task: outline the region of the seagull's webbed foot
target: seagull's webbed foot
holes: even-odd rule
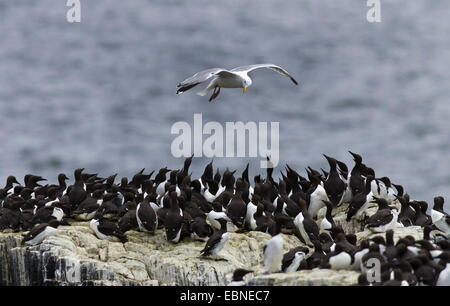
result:
[[[220,87],[216,87],[215,87],[214,91],[210,98],[209,97],[209,102],[211,102],[213,100],[219,95],[220,91]],[[216,89],[218,88],[218,90]]]

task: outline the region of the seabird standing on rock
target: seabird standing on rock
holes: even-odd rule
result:
[[[138,229],[138,226],[136,218],[136,211],[135,209],[133,210],[129,210],[118,220],[118,224],[120,231],[124,233],[130,230],[134,229]]]
[[[374,178],[370,174],[366,179],[364,189],[358,193],[354,194],[351,200],[348,208],[346,221],[350,221],[351,217],[355,216],[360,219],[365,211],[373,201],[373,196],[371,192],[371,183]]]
[[[414,209],[410,207],[409,202],[410,204],[410,199],[408,194],[401,195],[403,196],[397,195],[396,197],[399,202],[400,202],[401,206],[401,208],[398,219],[398,222],[402,223],[404,227],[414,225],[415,216],[416,214]]]
[[[387,177],[381,177],[383,178],[376,179],[376,185],[375,183],[376,188],[372,188],[372,192],[375,197],[384,198],[389,204],[393,201],[395,200],[395,193],[392,187],[391,180]]]
[[[158,220],[157,216],[155,212],[149,203],[147,199],[146,200],[145,198],[143,202],[138,204],[137,206],[136,213],[136,218],[140,232],[141,231],[154,233],[158,226]]]
[[[196,217],[190,221],[189,225],[191,232],[191,238],[194,239],[198,239],[202,240],[207,237],[212,235],[213,234],[213,230],[211,226],[207,223],[204,217]]]
[[[21,243],[22,245],[26,244],[31,245],[35,245],[39,244],[47,237],[56,234],[58,230],[57,229],[60,223],[58,220],[54,219],[46,223],[42,223],[32,228],[27,234],[22,237],[24,237]]]
[[[127,242],[128,240],[125,235],[121,232],[116,223],[104,218],[98,213],[90,222],[90,227],[98,238],[103,240],[114,241],[119,241],[123,243]]]
[[[182,93],[212,78],[212,80],[205,89],[197,93],[198,95],[203,96],[207,94],[210,90],[214,89],[214,94],[210,97],[209,102],[215,99],[219,94],[221,88],[243,88],[243,93],[245,93],[248,87],[252,85],[252,80],[248,75],[248,73],[256,69],[263,68],[268,68],[290,78],[295,85],[299,83],[285,70],[277,65],[269,64],[257,64],[255,65],[251,65],[238,67],[231,70],[227,70],[222,68],[214,68],[198,72],[192,76],[179,83],[177,86],[177,94]]]
[[[320,232],[325,232],[330,233],[332,228],[336,226],[336,225],[332,217],[332,213],[333,205],[330,201],[324,201],[324,202],[326,206],[326,212],[325,216],[322,220],[320,224]]]
[[[231,232],[235,232],[238,228],[234,225],[232,221],[223,210],[222,204],[215,200],[212,204],[213,210],[212,210],[208,213],[206,218],[210,224],[214,229],[219,230],[221,227],[220,223],[217,220],[220,218],[226,219],[228,223],[227,226],[227,230]]]
[[[170,209],[167,214],[165,218],[164,223],[167,241],[178,243],[180,239],[182,227],[183,225],[184,219],[181,213],[180,214],[180,209],[178,204],[177,195],[176,191],[172,191],[170,195]]]
[[[350,176],[348,180],[352,195],[355,195],[363,191],[364,185],[364,179],[362,175],[363,169],[364,171],[364,166],[362,162],[362,157],[359,155],[350,151],[348,152],[353,156],[355,164],[350,174]]]
[[[336,207],[340,204],[342,200],[347,186],[341,178],[337,170],[337,163],[336,159],[330,157],[324,154],[324,156],[327,160],[329,164],[330,170],[326,179],[323,184],[324,184],[324,188],[328,197],[329,201]]]
[[[316,222],[312,218],[306,209],[302,206],[302,211],[296,216],[294,220],[294,224],[298,231],[302,240],[308,245],[313,245],[312,241],[318,239],[320,233],[319,228]]]
[[[310,176],[312,185],[310,188],[312,191],[310,194],[310,199],[308,209],[308,211],[312,218],[316,218],[318,212],[321,208],[325,206],[325,205],[323,201],[329,201],[326,190],[324,189],[322,181],[321,181],[319,176],[316,176],[312,174],[308,176]]]
[[[266,272],[271,273],[280,272],[282,268],[283,250],[283,238],[281,232],[282,225],[286,220],[287,216],[278,215],[275,221],[275,227],[271,237],[265,244],[263,249],[264,265]]]
[[[366,225],[371,231],[378,232],[386,232],[387,230],[395,228],[397,225],[397,219],[399,212],[395,208],[391,210],[386,200],[382,198],[376,198],[374,202],[378,204],[378,211],[367,220]]]
[[[422,202],[416,201],[412,201],[411,200],[410,205],[414,210],[415,212],[415,216],[414,225],[420,226],[422,227],[426,225],[430,225],[431,223],[431,217],[429,217],[426,213],[426,209],[428,209],[424,206],[427,204]]]
[[[328,267],[334,270],[338,270],[349,269],[351,265],[353,260],[352,255],[346,251],[345,252],[345,247],[340,243],[336,244],[335,250],[332,253],[328,254],[328,264],[325,264],[321,267],[326,268]]]
[[[444,198],[440,196],[434,198],[434,205],[432,209],[431,210],[431,214],[432,222],[440,231],[444,232],[447,237],[450,237],[450,217],[443,209],[444,202]]]
[[[232,197],[230,201],[227,206],[226,211],[227,216],[232,220],[233,224],[237,226],[238,228],[242,228],[244,225],[245,219],[247,212],[247,207],[245,203],[242,199],[241,197],[241,193],[237,193],[232,196]]]
[[[82,201],[87,197],[87,193],[84,187],[84,182],[82,176],[82,172],[85,168],[79,168],[74,171],[75,183],[71,186],[68,188],[68,192],[69,202],[71,206],[71,210],[75,210]]]
[[[220,230],[216,231],[208,240],[205,246],[200,252],[202,256],[210,256],[210,257],[214,256],[224,247],[230,236],[230,235],[227,231],[227,222],[229,222],[225,219],[221,218],[217,220],[220,224],[221,226]]]
[[[305,258],[309,251],[309,249],[305,247],[297,247],[292,249],[288,252],[283,255],[282,264],[282,271],[285,272],[296,272]],[[303,263],[306,265],[306,262]]]

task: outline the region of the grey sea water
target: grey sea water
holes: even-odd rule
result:
[[[351,169],[353,164],[347,149],[360,153],[366,164],[374,168],[378,176],[389,176],[394,183],[402,184],[413,198],[431,201],[436,194],[450,199],[450,71],[450,18],[450,2],[445,0],[382,1],[382,23],[368,23],[366,0],[305,0],[187,1],[154,0],[108,1],[81,0],[81,23],[66,22],[66,1],[44,0],[0,0],[0,184],[12,173],[21,179],[27,173],[37,173],[55,182],[58,172],[70,173],[78,166],[105,176],[118,172],[119,176],[131,176],[143,167],[149,171],[164,166],[181,168],[182,160],[171,156],[171,125],[177,121],[193,122],[193,113],[203,113],[203,122],[250,121],[280,121],[280,161],[276,174],[287,163],[304,173],[305,166],[328,168],[322,152],[345,161]],[[254,83],[244,96],[241,90],[223,90],[215,103],[207,103],[207,97],[196,96],[196,89],[179,96],[175,94],[176,84],[197,71],[217,66],[227,68],[269,61],[284,67],[301,83],[297,88],[287,79],[270,71],[255,71],[252,75]],[[252,176],[262,171],[259,167],[260,158],[216,158],[213,163],[222,169],[227,166],[240,172],[249,160]],[[197,158],[192,165],[193,174],[198,176],[209,159]]]

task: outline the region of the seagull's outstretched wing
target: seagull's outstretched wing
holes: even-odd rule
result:
[[[220,68],[212,68],[210,69],[198,72],[192,76],[179,83],[177,86],[177,94],[184,92],[209,79],[217,74],[223,71],[227,71],[226,69]]]
[[[261,68],[268,68],[277,72],[290,78],[294,84],[298,85],[298,83],[287,71],[280,67],[276,65],[272,64],[257,64],[253,65],[249,65],[245,66],[237,67],[229,71],[234,72],[245,72],[247,73],[252,71],[253,70]]]

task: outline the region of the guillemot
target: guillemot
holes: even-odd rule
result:
[[[178,243],[180,239],[181,230],[183,225],[184,220],[182,214],[180,213],[180,209],[178,205],[177,195],[176,191],[170,192],[170,208],[165,218],[164,223],[165,231],[167,240],[174,243]]]
[[[280,272],[282,268],[283,250],[283,238],[281,233],[281,229],[282,225],[285,221],[285,216],[279,215],[275,221],[275,225],[274,230],[271,237],[265,244],[263,249],[264,268],[267,273],[271,273]]]
[[[370,217],[368,219],[366,223],[367,229],[368,227],[371,231],[378,232],[386,232],[387,230],[395,228],[397,225],[397,219],[399,212],[395,208],[391,210],[386,200],[381,198],[375,198],[374,202],[378,204],[378,209],[376,213]]]
[[[52,220],[51,220],[47,223],[42,223],[34,227],[25,235],[23,237],[21,244],[36,245],[41,243],[45,238],[56,234],[58,230],[57,229],[60,223],[58,220],[54,219]]]
[[[341,178],[337,170],[337,160],[324,154],[323,155],[327,160],[329,164],[330,170],[326,179],[323,184],[328,198],[335,208],[340,204],[343,199],[344,194],[347,186],[345,182]]]
[[[138,225],[140,231],[154,233],[158,226],[158,219],[156,214],[152,207],[147,199],[143,199],[145,200],[143,202],[138,204],[137,206],[136,213],[136,218]]]
[[[202,256],[209,256],[211,257],[217,255],[218,252],[224,247],[230,236],[230,235],[227,231],[227,220],[220,217],[217,221],[219,222],[221,226],[220,230],[217,231],[213,234],[211,236],[208,240],[205,246],[200,252]]]
[[[301,264],[305,258],[309,251],[309,249],[304,247],[297,247],[292,249],[283,255],[282,264],[282,271],[285,272],[292,272],[297,271]],[[306,265],[306,262],[303,263]]]
[[[128,240],[124,234],[120,230],[116,223],[111,221],[108,219],[104,218],[98,213],[90,222],[90,227],[98,238],[103,240],[114,241],[119,241],[123,243],[127,242]]]
[[[448,237],[450,237],[450,217],[443,209],[444,202],[444,198],[440,196],[434,198],[434,205],[432,209],[431,210],[431,215],[432,223]]]

